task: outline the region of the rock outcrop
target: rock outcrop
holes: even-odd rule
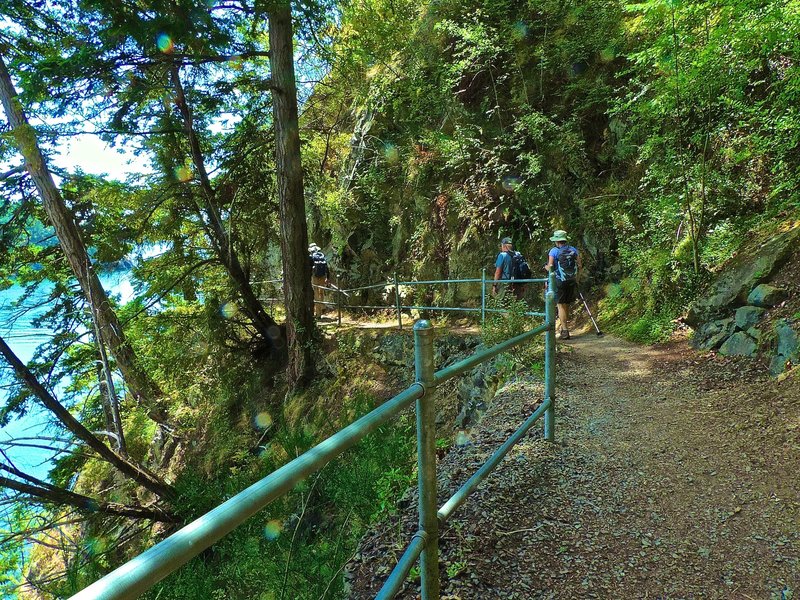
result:
[[[768,280],[775,271],[790,255],[800,240],[800,227],[795,227],[767,241],[754,252],[741,253],[730,261],[722,273],[705,295],[694,302],[690,307],[685,322],[694,327],[718,318],[732,306],[743,304],[747,301],[748,295],[761,283]]]
[[[774,328],[775,338],[775,353],[770,362],[770,372],[774,375],[780,375],[786,369],[787,363],[792,364],[796,364],[800,363],[800,324],[793,325],[791,321],[787,319],[779,319],[775,324]]]
[[[758,346],[755,340],[744,331],[739,331],[730,336],[722,345],[719,350],[720,354],[727,356],[746,356],[753,357],[757,354]]]
[[[727,356],[738,356],[755,357],[760,353],[768,358],[770,371],[775,377],[793,365],[800,364],[800,322],[797,317],[791,319],[783,318],[776,320],[770,329],[755,327],[767,312],[766,306],[772,306],[786,298],[785,289],[761,283],[748,294],[748,300],[760,303],[761,306],[746,305],[736,309],[734,317],[714,320],[704,324],[697,328],[691,343],[693,347],[703,350],[718,350],[720,354]]]
[[[756,307],[769,308],[777,305],[786,298],[786,293],[783,289],[767,284],[760,284],[751,291],[747,298],[747,303]]]

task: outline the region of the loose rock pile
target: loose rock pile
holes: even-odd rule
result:
[[[800,364],[800,312],[796,312],[800,301],[800,287],[797,282],[800,271],[800,253],[797,246],[800,241],[800,227],[795,223],[787,223],[783,231],[777,234],[756,239],[742,248],[723,268],[707,291],[693,302],[686,316],[686,321],[695,331],[692,344],[696,349],[715,350],[725,356],[761,357],[768,366],[772,374],[777,376],[793,365]]]
[[[747,297],[747,305],[737,308],[733,317],[714,320],[702,325],[696,330],[692,343],[695,348],[707,350],[718,350],[720,354],[727,356],[738,356],[755,357],[761,353],[768,357],[771,373],[776,376],[783,372],[788,364],[800,364],[800,326],[787,319],[778,319],[767,332],[758,326],[768,309],[778,305],[786,299],[788,293],[782,288],[767,284],[759,284],[751,290]]]

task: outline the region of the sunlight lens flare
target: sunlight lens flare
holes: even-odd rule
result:
[[[190,168],[186,166],[181,166],[174,169],[174,174],[177,180],[183,183],[189,182],[192,178],[192,172]]]
[[[273,421],[271,415],[265,412],[261,412],[256,414],[254,418],[254,423],[257,428],[263,430],[267,428],[272,425]]]
[[[92,537],[86,537],[83,543],[83,550],[88,556],[93,557],[101,554],[106,551],[107,545],[103,539]]]
[[[157,37],[156,41],[158,49],[162,52],[166,54],[171,54],[174,49],[174,44],[172,39],[169,35],[165,33],[160,33]]]
[[[505,176],[502,180],[502,186],[504,190],[513,192],[517,190],[521,183],[521,177],[511,175]]]
[[[231,302],[225,302],[220,308],[220,313],[224,318],[228,319],[232,319],[238,312],[238,308],[235,303]]]
[[[471,444],[471,438],[469,434],[465,431],[461,430],[456,434],[455,439],[455,445],[461,447],[467,446]]]
[[[616,52],[614,47],[610,46],[600,51],[600,58],[603,62],[607,63],[613,61],[616,57]]]
[[[275,541],[280,535],[282,531],[282,523],[278,520],[271,520],[265,525],[264,530],[264,535],[267,540],[271,541]]]
[[[399,152],[397,148],[394,144],[390,143],[386,143],[384,147],[384,155],[387,162],[391,164],[397,164],[399,161]]]

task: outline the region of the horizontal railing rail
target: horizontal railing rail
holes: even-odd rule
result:
[[[220,505],[73,596],[71,600],[124,600],[136,598],[206,549],[313,473],[318,471],[366,436],[416,402],[419,528],[376,598],[391,599],[403,586],[416,561],[420,560],[421,594],[422,600],[433,600],[439,597],[438,529],[468,497],[540,417],[544,416],[544,438],[551,442],[554,438],[555,414],[554,381],[555,319],[554,282],[551,274],[545,305],[545,323],[497,345],[480,350],[471,356],[438,371],[434,371],[433,329],[428,321],[420,320],[414,324],[416,381],[394,397]],[[436,461],[435,391],[438,385],[468,371],[483,362],[541,334],[545,334],[544,398],[541,404],[489,459],[441,508],[437,508]]]
[[[228,500],[72,597],[72,600],[120,600],[136,598],[166,576],[209,547],[247,519],[290,490],[309,475],[320,469],[377,428],[408,407],[426,393],[423,385],[415,383],[388,401],[269,475]]]
[[[336,307],[338,324],[341,325],[342,311],[346,309],[370,311],[387,310],[392,310],[396,312],[399,329],[403,329],[402,312],[411,310],[424,311],[455,312],[474,313],[481,312],[481,324],[485,323],[486,314],[508,313],[508,308],[489,308],[487,304],[486,287],[498,284],[502,286],[535,283],[548,283],[548,278],[538,278],[503,280],[486,279],[486,270],[482,269],[482,278],[470,278],[446,280],[398,281],[396,277],[393,281],[352,288],[340,288],[336,286],[312,284],[312,288],[335,294],[336,302],[315,299],[313,304],[330,307]],[[400,288],[427,285],[443,285],[446,284],[480,284],[481,290],[481,307],[461,307],[406,305],[401,302]],[[349,298],[355,292],[374,289],[394,290],[394,304],[381,305],[369,304],[354,304],[349,301],[343,303],[342,296]],[[521,313],[527,316],[544,317],[544,313],[540,311],[525,311]],[[283,283],[282,279],[257,281],[252,283]],[[280,298],[265,298],[261,300],[276,301]]]

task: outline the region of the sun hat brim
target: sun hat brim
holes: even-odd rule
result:
[[[564,241],[566,242],[568,238],[566,232],[560,231],[556,231],[558,232],[554,232],[554,234],[550,239],[550,241],[556,242],[557,241]]]

